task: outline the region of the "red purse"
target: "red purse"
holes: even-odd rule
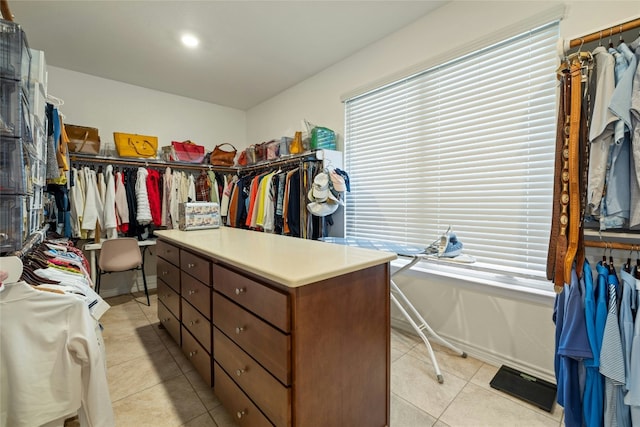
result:
[[[202,163],[204,159],[205,153],[205,148],[188,140],[182,142],[172,141],[172,160],[175,161],[190,163]]]

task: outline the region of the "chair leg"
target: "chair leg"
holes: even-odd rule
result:
[[[101,275],[101,271],[102,270],[98,269],[97,274],[95,286],[95,291],[98,295],[100,290]]]
[[[144,264],[142,264],[141,268],[142,272],[144,288],[145,293],[147,301],[147,305],[150,306],[150,301],[147,284],[146,277],[145,269],[144,268]]]

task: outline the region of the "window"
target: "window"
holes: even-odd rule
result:
[[[396,241],[411,244],[429,245],[450,226],[464,245],[464,252],[477,258],[473,269],[484,269],[513,277],[544,278],[552,205],[556,117],[556,72],[559,22],[554,22],[385,86],[346,100],[345,156],[351,184],[346,211],[346,231],[348,236]]]

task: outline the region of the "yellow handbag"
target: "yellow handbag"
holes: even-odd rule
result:
[[[117,152],[120,157],[156,158],[158,145],[158,137],[143,135],[114,132],[114,139]]]

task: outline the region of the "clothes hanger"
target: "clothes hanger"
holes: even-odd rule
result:
[[[632,251],[633,247],[630,249],[629,256],[626,262],[623,266],[623,270],[628,273],[631,273],[631,261]]]
[[[612,37],[613,29],[613,27],[610,28],[609,44],[609,48],[612,48],[613,50],[614,46],[611,38]]]
[[[638,245],[637,247],[636,245],[637,258],[636,262],[635,277],[636,279],[640,279],[640,245]]]
[[[5,272],[9,275],[2,283],[14,283],[20,280],[23,270],[23,264],[22,260],[18,257],[14,256],[8,256],[4,257],[0,257],[0,270]]]
[[[64,105],[64,100],[61,99],[50,94],[48,94],[46,98],[46,99],[48,102],[56,107],[60,107],[60,106]]]
[[[611,274],[616,274],[615,269],[613,255],[612,257],[613,246],[610,246],[609,255],[609,264],[608,266],[610,275]]]
[[[624,40],[622,34],[623,30],[623,26],[621,24],[620,27],[620,33],[618,45],[619,47],[623,42],[624,44]]]

